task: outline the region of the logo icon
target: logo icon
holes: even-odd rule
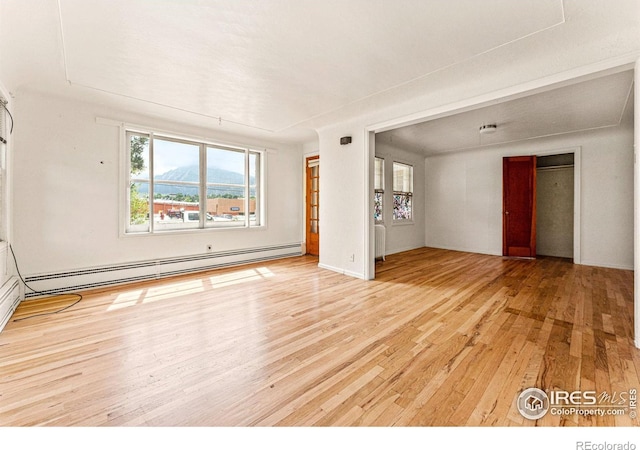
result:
[[[526,419],[535,420],[542,418],[549,411],[549,399],[546,393],[540,389],[536,388],[527,388],[518,396],[517,403],[517,408],[521,415]]]

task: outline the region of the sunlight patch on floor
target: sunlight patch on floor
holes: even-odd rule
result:
[[[192,280],[190,281],[184,281],[156,287],[148,290],[141,303],[146,303],[197,293],[205,291],[204,285],[202,280]]]
[[[240,270],[210,277],[209,278],[176,282],[147,289],[137,289],[123,292],[117,295],[115,299],[106,310],[110,311],[142,304],[199,293],[203,292],[210,289],[216,289],[254,281],[257,281],[276,276],[275,274],[265,267]]]
[[[210,277],[209,280],[211,287],[215,289],[235,285],[252,281],[256,281],[275,276],[270,270],[264,267],[259,268],[243,270],[231,273]]]

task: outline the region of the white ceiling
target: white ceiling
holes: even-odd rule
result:
[[[409,151],[422,153],[426,156],[440,153],[459,151],[538,138],[618,126],[624,123],[633,123],[633,70],[627,70],[555,88],[550,87],[540,92],[451,115],[387,131],[376,135],[377,142],[389,143]],[[480,126],[488,124],[496,125],[496,132],[489,134],[480,134]]]
[[[640,11],[637,0],[620,0],[619,10],[599,0],[324,0],[30,0],[0,0],[0,79],[13,92],[29,89],[98,103],[109,108],[201,126],[223,126],[224,130],[291,142],[304,142],[318,137],[312,129],[322,120],[326,123],[343,112],[376,99],[392,104],[396,91],[410,97],[421,88],[420,83],[453,70],[464,71],[465,65],[485,60],[493,66],[498,55],[528,71],[522,49],[538,54],[548,54],[549,42],[562,39],[567,48],[580,48],[586,36],[624,52],[608,42],[625,43],[639,20],[633,14]],[[556,96],[521,98],[518,103],[498,106],[480,120],[503,120],[500,130],[507,130],[504,117],[526,116],[536,102],[555,100]],[[590,94],[612,90],[611,103],[607,105],[607,117],[610,121],[629,93],[629,75],[606,79],[616,86],[585,88]],[[399,131],[395,138],[405,140],[417,150],[443,151],[448,146],[425,139],[424,128]],[[573,95],[584,95],[585,90],[571,89],[560,97],[574,106],[571,114],[577,127],[593,127],[595,116],[577,117],[585,108],[572,102]],[[556,126],[563,119],[552,119],[552,114],[565,114],[561,102],[537,113]],[[469,136],[457,135],[448,147],[462,148],[471,145]],[[539,116],[520,121],[520,126],[539,125]],[[479,115],[464,118],[477,129]],[[580,64],[579,58],[566,64]],[[559,56],[557,66],[565,64]]]

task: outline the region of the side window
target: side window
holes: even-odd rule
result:
[[[150,229],[150,205],[149,201],[150,183],[149,144],[149,135],[133,133],[127,133],[127,143],[129,147],[129,180],[127,188],[128,192],[128,219],[126,228],[127,232],[148,232]]]
[[[383,223],[383,210],[384,188],[384,159],[376,157],[374,163],[374,217],[375,223]]]
[[[393,164],[393,221],[412,221],[412,206],[413,184],[413,166],[395,162]]]

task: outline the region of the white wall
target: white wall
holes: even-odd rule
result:
[[[616,127],[601,130],[487,148],[481,150],[426,158],[426,246],[498,255],[502,254],[502,157],[512,155],[537,154],[581,146],[581,238],[580,251],[582,264],[629,269],[633,269],[633,130],[628,127]]]
[[[15,155],[13,172],[14,186],[14,247],[24,276],[120,263],[206,253],[206,244],[212,244],[214,252],[302,242],[302,200],[299,194],[303,173],[300,147],[253,141],[143,117],[131,117],[124,111],[104,111],[98,106],[45,96],[32,92],[23,92],[16,96]],[[119,128],[96,123],[96,116],[151,126],[181,134],[276,149],[267,155],[267,229],[245,230],[217,230],[149,236],[120,236],[119,209],[122,203],[120,192],[119,163],[121,156]]]
[[[473,153],[474,154],[457,154],[445,157],[427,158],[426,165],[426,245],[456,250],[495,254],[501,254],[502,235],[491,232],[501,225],[501,177],[502,163],[500,155],[487,156]]]
[[[307,156],[315,154],[318,154],[319,148],[319,144],[317,140],[314,141],[306,142],[302,145],[302,150],[304,155]]]
[[[385,252],[387,255],[425,246],[425,161],[423,156],[403,150],[391,143],[383,142],[377,137],[375,149],[376,156],[385,160],[385,194],[383,200],[383,221],[386,228]],[[413,221],[403,223],[394,223],[393,218],[393,161],[413,165],[413,180],[414,184],[413,205]]]
[[[355,125],[345,124],[337,127],[319,130],[320,160],[320,249],[319,266],[356,277],[363,277],[365,237],[363,231],[366,225],[364,216],[365,206],[364,202],[365,176],[365,150],[363,133],[352,134],[347,131]],[[340,137],[352,135],[352,144],[340,145]]]

